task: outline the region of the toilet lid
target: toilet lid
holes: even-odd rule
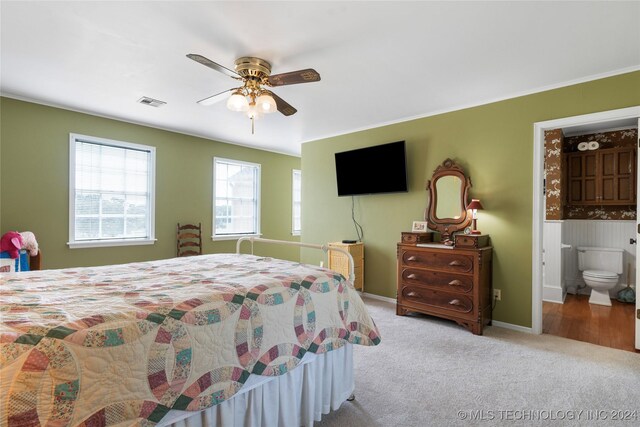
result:
[[[598,278],[617,278],[618,276],[617,274],[609,271],[597,270],[587,270],[585,271],[584,271],[583,275]]]

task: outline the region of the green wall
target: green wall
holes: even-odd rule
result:
[[[410,231],[413,220],[422,220],[426,204],[425,185],[436,167],[447,158],[452,158],[464,168],[472,180],[471,197],[480,199],[485,209],[479,212],[478,228],[491,236],[494,252],[493,287],[502,290],[502,299],[494,309],[494,320],[531,327],[533,139],[533,123],[542,121],[640,105],[640,71],[434,116],[306,143],[302,147],[303,193],[302,239],[307,242],[322,242],[357,238],[351,218],[351,197],[337,197],[333,153],[405,139],[407,146],[409,193],[356,196],[356,218],[365,230],[365,292],[396,298],[396,246],[402,231]],[[319,256],[304,250],[301,256],[303,262],[318,263]]]
[[[212,179],[213,157],[217,156],[261,164],[261,225],[263,237],[284,240],[300,240],[291,235],[291,170],[300,168],[300,158],[233,145],[70,111],[6,98],[0,98],[0,229],[2,233],[13,230],[34,232],[43,252],[43,268],[59,268],[75,266],[100,265],[175,257],[175,228],[177,222],[202,222],[204,253],[235,252],[235,241],[212,241]],[[71,249],[67,248],[68,235],[69,157],[69,132],[154,146],[156,147],[156,244],[147,246]],[[300,259],[297,247],[268,247],[269,255],[295,260]]]

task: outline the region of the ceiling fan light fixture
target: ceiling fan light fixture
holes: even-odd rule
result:
[[[237,112],[244,112],[249,110],[249,104],[245,96],[239,91],[235,91],[229,98],[227,101],[227,108],[232,111]]]
[[[320,81],[320,75],[313,69],[306,69],[273,75],[271,73],[271,66],[268,61],[254,57],[241,57],[235,61],[235,71],[218,64],[199,54],[188,54],[187,57],[192,60],[235,79],[243,82],[242,86],[229,89],[198,101],[202,105],[211,105],[223,99],[229,92],[233,93],[227,100],[227,109],[236,112],[245,112],[250,119],[252,127],[252,135],[254,131],[255,119],[261,118],[264,114],[268,114],[278,111],[285,116],[291,116],[298,111],[277,95],[264,87],[281,86]]]
[[[263,92],[256,100],[256,105],[258,110],[263,113],[268,114],[277,111],[277,106],[275,101],[273,97],[269,93]]]

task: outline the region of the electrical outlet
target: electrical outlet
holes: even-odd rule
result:
[[[501,290],[499,289],[494,289],[493,292],[494,300],[499,301],[501,300]]]

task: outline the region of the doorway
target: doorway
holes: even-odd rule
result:
[[[534,160],[533,169],[534,175],[533,222],[532,291],[532,333],[541,334],[543,330],[543,231],[545,226],[544,163],[545,152],[544,143],[544,137],[545,131],[555,129],[591,129],[614,128],[628,123],[633,120],[637,124],[640,120],[640,106],[623,109],[540,122],[534,124]],[[640,349],[640,319],[636,319],[635,336],[635,347]],[[635,283],[640,283],[640,279],[638,271],[638,256],[635,264],[636,278]],[[636,309],[640,311],[640,303],[636,298]],[[640,217],[636,212],[636,223]]]

